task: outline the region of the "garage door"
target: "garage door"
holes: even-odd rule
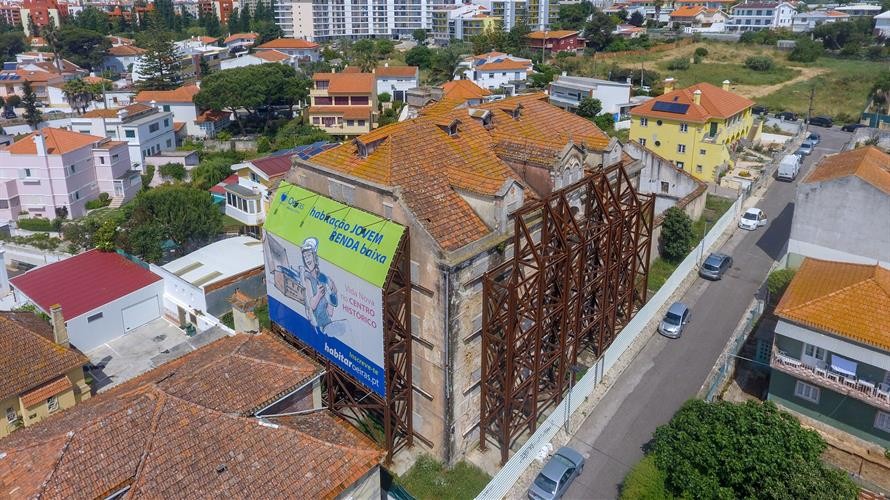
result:
[[[124,329],[127,331],[145,324],[159,317],[160,315],[157,296],[149,298],[125,308],[122,311]]]

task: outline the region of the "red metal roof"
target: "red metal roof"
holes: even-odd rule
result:
[[[209,189],[209,192],[225,196],[225,186],[239,183],[238,182],[238,174],[231,174],[223,180],[214,186]]]
[[[75,318],[123,296],[143,288],[162,278],[116,253],[92,250],[82,254],[51,264],[37,268],[10,280],[11,284],[29,298],[47,313],[54,304],[61,304],[64,317],[68,320]]]
[[[292,158],[295,153],[289,153],[253,160],[250,161],[255,167],[263,172],[270,178],[287,173],[290,169],[292,165]]]

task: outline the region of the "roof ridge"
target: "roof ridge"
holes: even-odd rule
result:
[[[808,300],[807,301],[792,307],[787,307],[782,309],[783,312],[790,312],[814,305],[827,299],[832,298],[865,284],[874,279],[874,273],[872,275],[830,292]],[[822,261],[825,262],[832,262],[830,261]]]
[[[44,492],[46,487],[57,471],[63,459],[68,448],[73,440],[75,435],[75,431],[70,431],[64,434],[64,441],[53,466],[52,466],[48,475],[44,479],[39,488],[41,494]],[[49,442],[55,439],[59,439],[60,436],[57,435],[40,443],[41,445]]]
[[[154,444],[162,411],[166,405],[169,397],[175,397],[162,390],[154,384],[147,384],[141,387],[141,392],[150,398],[157,397],[155,408],[152,416],[152,420],[147,441],[143,447],[143,451],[132,477],[131,490],[135,490],[140,480],[140,476],[144,471],[146,460],[150,454]]]

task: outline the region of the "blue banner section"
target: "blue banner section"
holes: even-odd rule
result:
[[[270,295],[268,301],[270,319],[283,327],[290,333],[332,361],[347,373],[379,395],[385,398],[385,380],[383,368],[372,362],[336,338],[326,335],[307,320]]]

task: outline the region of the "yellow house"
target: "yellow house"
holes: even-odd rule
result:
[[[69,408],[90,397],[90,389],[85,380],[83,367],[89,360],[82,354],[70,348],[64,322],[59,307],[55,329],[32,313],[18,312],[0,312],[0,405],[3,419],[0,423],[0,439],[18,429],[34,425],[51,415]]]
[[[756,139],[760,132],[759,126],[753,131],[752,101],[729,91],[729,81],[723,81],[723,89],[707,83],[701,83],[682,89],[674,90],[674,79],[666,79],[664,94],[631,109],[630,139],[635,140],[648,149],[672,162],[701,180],[709,182],[716,182],[719,175],[733,166],[734,162],[732,155],[740,140],[748,138]]]

